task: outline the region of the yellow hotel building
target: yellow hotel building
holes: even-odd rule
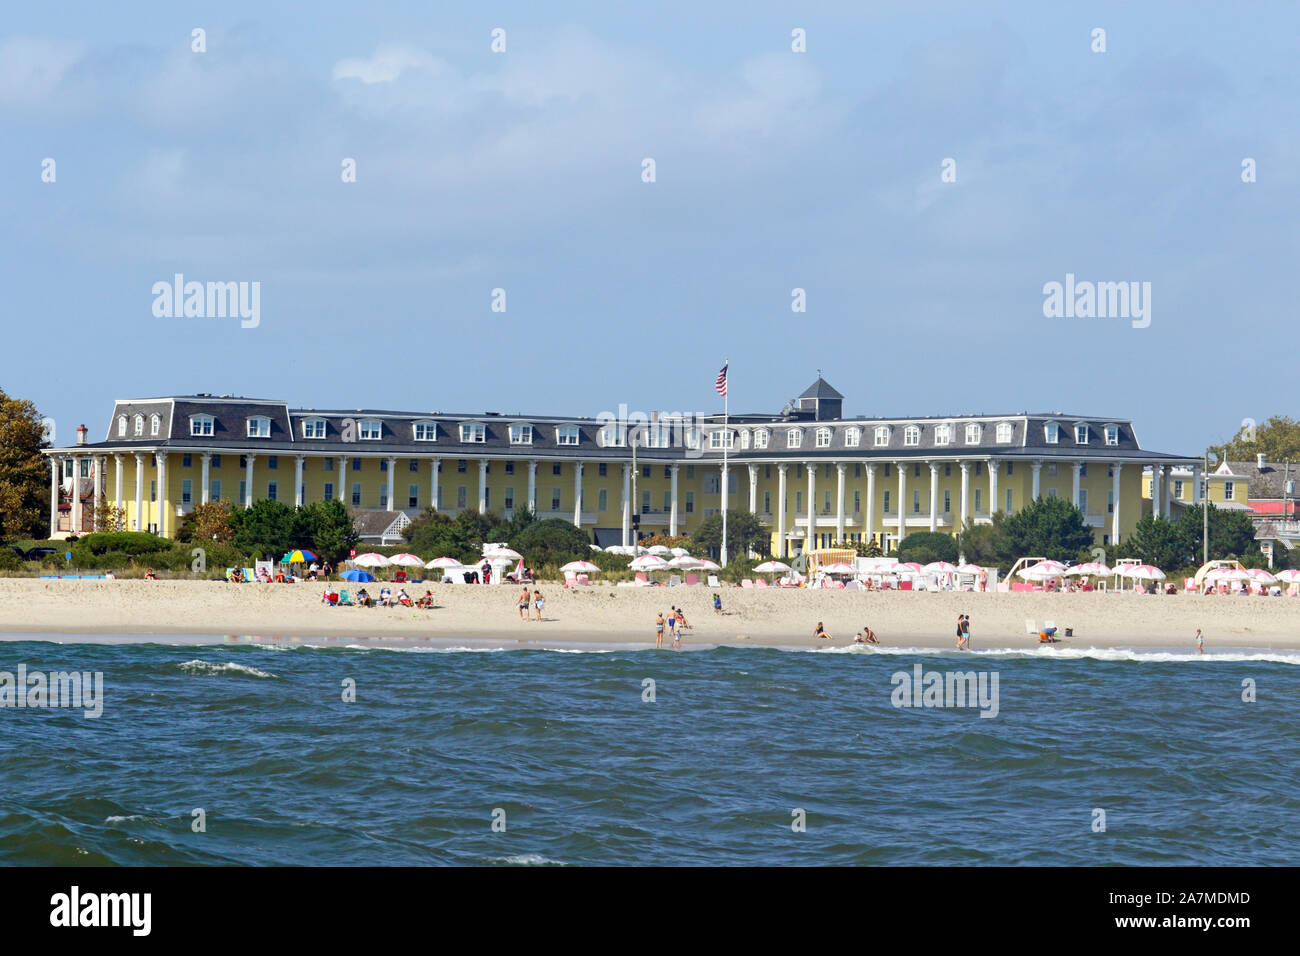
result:
[[[899,418],[843,418],[843,396],[821,378],[779,413],[723,416],[602,414],[596,418],[379,411],[293,409],[281,402],[205,394],[116,401],[103,441],[91,442],[83,427],[75,447],[51,448],[51,536],[91,530],[86,504],[103,496],[126,512],[128,528],[172,536],[184,515],[198,503],[221,499],[245,506],[265,496],[293,505],[338,498],[359,512],[389,512],[397,525],[430,505],[453,515],[466,507],[506,514],[527,506],[540,517],[569,519],[601,545],[633,543],[637,512],[640,534],[688,534],[722,507],[749,509],[769,528],[773,553],[787,556],[837,541],[876,540],[886,551],[915,530],[957,534],[965,519],[987,523],[995,510],[1014,512],[1039,495],[1065,497],[1080,506],[1100,545],[1123,540],[1146,510],[1170,507],[1166,470],[1200,468],[1197,459],[1143,450],[1130,421],[1059,413]],[[1158,479],[1149,491],[1143,475],[1148,468]]]

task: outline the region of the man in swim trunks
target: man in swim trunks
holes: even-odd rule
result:
[[[863,630],[855,638],[855,643],[874,644],[879,644],[877,637],[872,629],[864,625]]]
[[[527,612],[530,604],[530,596],[529,591],[525,586],[516,600],[521,621],[526,621],[528,618]]]

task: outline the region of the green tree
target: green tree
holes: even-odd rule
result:
[[[263,498],[254,502],[251,507],[232,511],[230,521],[232,532],[231,543],[242,552],[253,556],[269,555],[276,560],[292,547],[294,509],[278,500]]]
[[[586,558],[590,550],[588,535],[570,522],[563,519],[553,518],[530,522],[510,543],[511,547],[523,555],[527,566],[537,568],[550,564],[563,564],[579,558]]]
[[[1023,509],[1007,517],[1001,527],[999,560],[1012,561],[1019,557],[1040,555],[1050,559],[1069,562],[1093,546],[1094,537],[1082,511],[1066,499],[1051,496],[1036,499]]]
[[[1223,457],[1233,460],[1254,460],[1257,454],[1263,453],[1269,461],[1300,460],[1300,422],[1286,416],[1274,415],[1252,429],[1249,424],[1228,440],[1218,445],[1211,445],[1207,450],[1212,460]]]
[[[946,533],[922,531],[909,534],[899,543],[898,550],[901,561],[926,564],[936,561],[956,562],[958,555],[957,539]]]
[[[184,516],[176,534],[176,540],[183,542],[199,541],[224,543],[230,541],[233,535],[232,524],[232,507],[230,501],[212,501],[195,505],[189,513]]]
[[[1191,558],[1191,546],[1185,521],[1171,522],[1163,517],[1145,514],[1139,520],[1133,531],[1117,552],[1121,556],[1140,559],[1144,563],[1168,570],[1184,567]]]
[[[958,553],[968,562],[984,566],[994,566],[1005,560],[1007,549],[1004,542],[1003,529],[1007,516],[1005,512],[999,511],[994,513],[990,523],[977,523],[972,519],[967,519],[957,538]]]
[[[1179,527],[1187,544],[1188,558],[1187,563],[1199,564],[1203,552],[1204,522],[1208,520],[1209,561],[1236,558],[1248,564],[1251,560],[1262,561],[1263,556],[1255,537],[1255,527],[1249,515],[1245,512],[1220,509],[1211,504],[1206,519],[1201,504],[1185,508],[1178,522]]]
[[[0,388],[0,539],[45,538],[49,510],[50,464],[40,452],[46,446],[44,422],[32,402],[11,398]]]
[[[435,557],[448,556],[464,562],[473,561],[481,554],[480,550],[472,547],[466,537],[463,526],[447,514],[428,507],[402,531],[411,551],[427,556]]]
[[[750,511],[727,509],[727,541],[729,558],[744,555],[752,545],[758,554],[765,556],[770,553],[770,538],[759,517]],[[698,545],[712,553],[720,553],[722,538],[722,514],[718,512],[706,518],[692,535]]]
[[[298,509],[295,519],[294,547],[310,549],[324,560],[336,563],[346,558],[350,550],[355,547],[359,539],[354,523],[353,516],[342,502],[337,499],[318,501]]]

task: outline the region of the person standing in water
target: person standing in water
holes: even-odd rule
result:
[[[963,615],[962,627],[963,643],[963,649],[968,651],[971,649],[970,642],[970,624],[969,615]]]
[[[956,626],[955,635],[956,633],[956,650],[963,650],[963,631],[964,615],[959,614]]]
[[[1201,629],[1197,629],[1195,636],[1195,641],[1198,648],[1198,653],[1204,654],[1204,638]]]
[[[659,611],[656,621],[656,648],[662,650],[665,624],[665,619],[663,613]]]

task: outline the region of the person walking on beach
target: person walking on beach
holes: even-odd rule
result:
[[[656,648],[662,650],[665,624],[665,619],[663,613],[659,611],[656,621]]]
[[[962,624],[962,649],[968,651],[971,649],[970,644],[970,626],[969,615],[963,615]]]
[[[1198,649],[1198,653],[1204,654],[1204,638],[1201,629],[1197,629],[1195,639]]]
[[[521,592],[517,599],[517,605],[521,621],[528,621],[528,612],[530,601],[530,595],[529,590],[525,587]]]
[[[669,635],[673,640],[675,645],[677,640],[676,636],[677,632],[677,627],[676,606],[670,606],[670,610],[667,621]]]
[[[962,650],[963,646],[963,631],[964,615],[959,614],[956,624],[955,635],[956,633],[956,650]]]
[[[680,650],[681,644],[682,621],[680,609],[676,609],[677,621],[677,626],[673,632],[673,650]]]
[[[533,590],[533,602],[536,613],[536,621],[540,623],[542,619],[542,614],[545,604],[545,600],[540,590]]]

